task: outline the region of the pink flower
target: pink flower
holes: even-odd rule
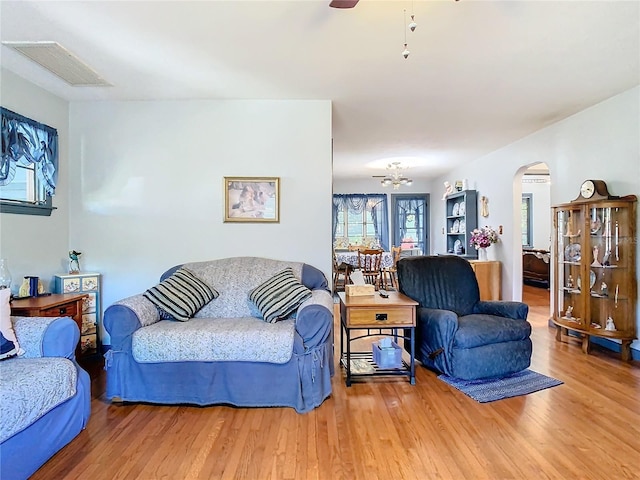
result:
[[[497,233],[492,227],[486,226],[485,227],[473,230],[471,236],[470,243],[476,250],[480,248],[486,248],[493,244],[498,242],[499,238]]]

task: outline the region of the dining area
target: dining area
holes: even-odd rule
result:
[[[390,252],[382,249],[351,245],[346,249],[335,249],[333,255],[333,292],[344,290],[345,285],[352,283],[351,274],[356,271],[360,271],[365,283],[374,285],[376,290],[383,289],[397,289],[396,264],[400,257],[401,247],[392,247]]]

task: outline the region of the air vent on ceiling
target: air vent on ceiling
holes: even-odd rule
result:
[[[56,42],[52,41],[20,42],[8,41],[3,41],[2,44],[19,52],[40,65],[73,86],[112,86],[88,66],[66,49]]]

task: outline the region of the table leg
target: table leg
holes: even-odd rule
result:
[[[411,349],[410,356],[410,384],[414,386],[416,382],[415,379],[415,327],[410,329],[410,351]]]
[[[351,386],[351,374],[350,355],[351,351],[350,342],[350,330],[345,327],[346,333],[346,386],[349,387]]]

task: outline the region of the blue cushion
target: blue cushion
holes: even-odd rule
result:
[[[458,318],[459,327],[454,336],[453,348],[472,348],[484,345],[513,341],[525,340],[531,335],[531,325],[527,322],[523,320],[517,320],[489,315],[477,314],[473,314]]]

